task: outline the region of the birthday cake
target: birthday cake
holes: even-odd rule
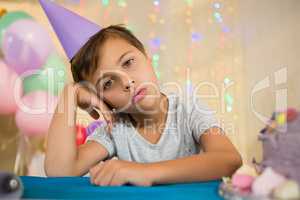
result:
[[[264,129],[261,130],[258,137],[262,143],[263,149],[263,158],[262,162],[258,163],[254,160],[251,166],[249,165],[244,165],[239,169],[235,173],[231,178],[224,178],[219,191],[220,195],[226,199],[290,199],[300,199],[300,159],[300,153],[299,149],[300,141],[300,113],[294,109],[290,108],[283,112],[278,112],[274,113]]]

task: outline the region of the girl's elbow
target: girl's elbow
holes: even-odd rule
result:
[[[45,175],[48,177],[58,177],[63,175],[60,173],[59,172],[55,167],[49,164],[48,165],[46,161],[44,167]]]
[[[61,170],[53,169],[45,167],[44,166],[45,174],[48,177],[67,177],[80,176],[75,173],[76,172]]]
[[[234,161],[233,162],[235,170],[236,170],[242,166],[243,162],[241,157],[240,154],[237,154],[237,155]]]
[[[231,176],[237,169],[241,167],[243,163],[242,160],[241,156],[238,152],[235,152],[231,153],[231,154],[228,159],[228,167],[229,171],[228,175]]]
[[[45,175],[48,177],[57,177],[57,174],[55,170],[48,165],[46,163],[44,166]]]
[[[46,161],[44,165],[45,176],[46,175],[48,177],[59,177],[74,176],[78,176],[74,169],[67,169],[66,167],[60,166],[56,164],[50,163]]]

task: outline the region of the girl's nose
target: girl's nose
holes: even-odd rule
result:
[[[129,83],[125,85],[125,89],[130,91],[130,89],[133,85],[135,82],[136,81],[132,80],[128,82]]]

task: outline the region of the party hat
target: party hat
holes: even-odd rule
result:
[[[65,51],[70,61],[79,50],[89,39],[92,36],[101,30],[100,26],[82,17],[77,14],[62,7],[48,0],[39,0],[40,3],[49,20]]]

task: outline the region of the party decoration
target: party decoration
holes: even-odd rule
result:
[[[201,40],[203,39],[203,35],[199,33],[195,32],[193,32],[192,35],[192,42],[202,41]]]
[[[81,125],[76,125],[76,142],[77,146],[84,144],[87,137],[87,135],[86,128]]]
[[[47,61],[45,65],[43,66],[41,70],[37,70],[35,74],[30,75],[24,78],[23,84],[24,90],[24,94],[26,94],[35,91],[50,91],[52,94],[57,96],[63,88],[64,85],[66,81],[66,70],[65,66],[63,62],[58,55],[54,54],[53,54],[49,56]]]
[[[126,7],[127,5],[126,1],[124,0],[118,0],[118,2],[117,3],[119,7]]]
[[[8,27],[14,22],[21,19],[32,19],[32,17],[28,14],[22,11],[12,11],[14,12],[9,12],[4,15],[0,18],[0,48],[2,45],[2,40],[5,32]]]
[[[298,117],[298,113],[296,109],[294,108],[288,108],[286,112],[287,117],[286,115],[286,117],[288,122],[290,122],[294,120]]]
[[[40,3],[49,20],[61,43],[70,61],[78,51],[88,40],[88,39],[99,31],[100,31],[100,27],[97,24],[93,23],[71,11],[68,10],[48,0],[39,0]]]
[[[9,26],[5,33],[3,40],[3,52],[5,60],[10,67],[16,71],[19,75],[24,73],[28,74],[33,73],[33,71],[40,68],[46,61],[49,55],[52,50],[52,43],[48,33],[41,25],[36,22],[32,20],[27,19],[23,19],[15,22]]]
[[[102,5],[104,6],[108,6],[109,4],[109,0],[102,0]]]
[[[16,112],[16,116],[15,118],[17,127],[21,130],[22,133],[28,136],[32,136],[37,135],[42,136],[47,133],[57,102],[57,97],[51,95],[46,92],[42,91],[38,91],[36,92],[32,92],[22,97],[18,103],[19,110]]]
[[[263,172],[258,178],[256,178],[252,185],[252,191],[255,196],[266,196],[270,194],[273,189],[274,189],[281,184],[286,180],[285,177],[273,170],[272,168],[268,167]]]
[[[160,4],[159,0],[154,0],[153,3],[155,6],[159,6]]]
[[[17,109],[17,107],[16,98],[20,98],[22,94],[22,82],[18,81],[18,77],[16,73],[7,67],[5,63],[4,62],[0,60],[0,110],[0,114],[7,114],[14,113]]]
[[[299,199],[300,197],[300,189],[299,185],[296,181],[292,180],[288,180],[283,183],[278,187],[274,190],[274,195],[273,195],[275,199]]]
[[[215,12],[214,15],[215,20],[220,23],[224,22],[223,21],[222,15],[218,12]]]
[[[20,199],[22,196],[24,191],[24,187],[20,178],[15,174],[8,172],[4,171],[0,171],[0,186],[1,184],[0,197],[2,199]]]
[[[221,8],[221,4],[219,2],[215,2],[214,4],[213,2],[213,7],[216,9],[220,9]]]
[[[232,185],[241,189],[246,190],[250,190],[251,188],[251,186],[254,181],[255,180],[253,176],[246,175],[242,174],[234,174],[232,178]]]
[[[276,121],[280,127],[281,126],[284,125],[286,122],[286,114],[284,113],[279,113],[276,117]]]

